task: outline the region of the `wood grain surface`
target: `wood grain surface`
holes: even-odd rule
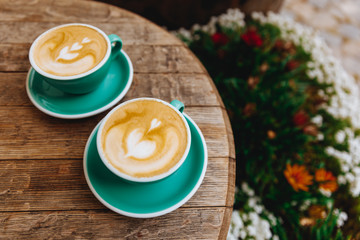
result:
[[[4,239],[11,239],[15,236],[19,239],[177,239],[217,239],[220,233],[228,208],[181,208],[173,212],[160,217],[149,219],[137,219],[125,217],[107,210],[82,210],[60,211],[13,212],[0,212],[0,230]]]
[[[0,0],[0,239],[208,239],[225,239],[230,222],[235,188],[235,155],[232,131],[226,111],[213,82],[200,62],[184,44],[162,28],[131,12],[106,4],[92,1],[18,0],[14,1]],[[199,189],[189,201],[175,211],[160,217],[147,219],[135,219],[119,215],[109,210],[98,201],[91,192],[85,180],[82,164],[85,144],[92,130],[108,111],[89,118],[73,120],[58,119],[44,114],[32,105],[26,93],[25,81],[30,65],[28,58],[28,52],[32,42],[39,34],[52,27],[69,22],[89,23],[102,29],[107,34],[115,33],[123,39],[124,51],[129,55],[134,67],[134,76],[133,83],[129,91],[121,102],[138,97],[154,97],[169,101],[177,98],[186,105],[185,111],[197,124],[203,133],[208,149],[209,160],[206,175]]]
[[[0,166],[2,170],[0,181],[0,211],[33,211],[56,210],[69,210],[106,209],[91,193],[86,183],[83,173],[82,160],[75,159],[73,160],[64,159],[58,160],[46,160],[34,160],[0,161]],[[213,207],[222,206],[231,207],[233,202],[228,202],[227,190],[229,183],[229,179],[225,176],[231,166],[227,158],[209,158],[207,173],[201,186],[194,196],[183,207]]]

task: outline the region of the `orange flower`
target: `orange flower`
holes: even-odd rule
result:
[[[315,174],[315,180],[320,183],[320,189],[324,189],[322,190],[333,192],[337,190],[338,186],[338,185],[336,181],[336,177],[329,171],[327,171],[323,168],[319,169],[318,169]]]
[[[320,219],[325,219],[327,215],[326,211],[326,207],[325,206],[317,205],[311,205],[308,210],[309,215],[311,218]]]
[[[285,169],[284,174],[286,178],[289,183],[293,188],[296,191],[300,190],[299,189],[304,191],[308,191],[308,186],[312,184],[312,182],[313,176],[310,175],[303,165],[301,166],[295,164],[292,166],[289,164],[287,164],[286,171]]]

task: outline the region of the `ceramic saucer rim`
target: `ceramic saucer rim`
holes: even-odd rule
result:
[[[201,174],[195,185],[191,191],[181,200],[177,203],[163,210],[150,213],[144,213],[146,214],[128,212],[117,208],[106,202],[97,192],[91,183],[88,174],[87,166],[86,166],[88,155],[87,153],[89,149],[90,143],[93,137],[101,122],[98,123],[92,131],[87,141],[84,152],[83,163],[83,168],[85,176],[86,181],[91,191],[98,200],[106,207],[115,212],[125,216],[136,218],[151,218],[161,216],[171,212],[177,209],[187,202],[197,191],[202,183],[207,169],[208,161],[208,154],[207,147],[204,136],[199,128],[195,122],[185,113],[183,113],[187,120],[188,120],[192,123],[200,137],[204,150],[204,163]]]
[[[32,95],[29,87],[30,75],[31,71],[33,68],[31,66],[27,74],[26,83],[26,88],[27,94],[33,105],[37,108],[44,113],[53,117],[64,119],[79,119],[88,117],[96,115],[107,110],[115,105],[124,97],[130,88],[131,85],[133,80],[133,66],[131,61],[129,57],[124,50],[121,50],[121,54],[123,54],[127,61],[129,65],[129,75],[127,83],[125,87],[117,97],[102,107],[85,113],[77,114],[64,114],[56,113],[45,108],[38,103]]]

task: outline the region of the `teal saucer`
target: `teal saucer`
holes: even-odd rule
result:
[[[109,72],[98,88],[91,92],[86,94],[76,95],[65,93],[50,85],[45,81],[40,78],[38,73],[32,68],[29,70],[26,82],[27,93],[32,103],[41,111],[51,116],[66,119],[74,119],[83,118],[95,115],[104,111],[112,107],[123,98],[129,89],[133,78],[133,68],[129,57],[122,49],[121,52],[118,56],[111,64]]]
[[[124,180],[111,172],[103,163],[99,156],[96,145],[96,136],[99,125],[96,126],[89,138],[86,145],[84,155],[84,171],[87,183],[95,196],[100,202],[110,209],[120,214],[131,217],[140,218],[150,218],[166,214],[178,208],[191,198],[195,193],[202,182],[205,175],[208,160],[206,143],[200,130],[191,118],[184,114],[191,131],[191,145],[189,154],[182,166],[175,172],[167,178],[155,182],[145,183],[137,183]]]

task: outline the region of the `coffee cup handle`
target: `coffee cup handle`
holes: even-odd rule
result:
[[[170,104],[173,106],[182,113],[185,107],[183,103],[178,100],[173,100]]]
[[[120,51],[122,47],[122,41],[120,37],[114,34],[109,34],[111,35],[108,35],[111,45],[112,49],[111,50],[111,55],[112,59],[116,58],[120,52]]]

